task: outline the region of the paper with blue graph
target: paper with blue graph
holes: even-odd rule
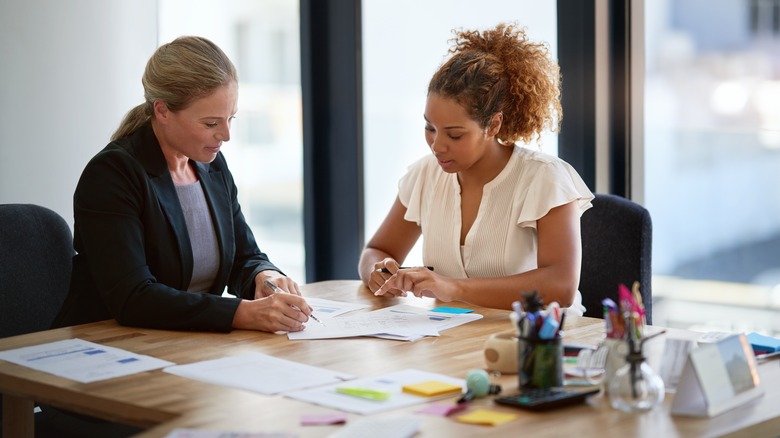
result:
[[[142,372],[173,365],[173,363],[152,357],[131,352],[75,338],[0,352],[0,359],[20,365],[83,383],[88,383]]]

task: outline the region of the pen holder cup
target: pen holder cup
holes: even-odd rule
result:
[[[520,336],[517,340],[518,358],[518,385],[520,389],[559,387],[563,385],[563,377],[562,366],[563,352],[562,339],[559,335],[551,339],[524,338]]]

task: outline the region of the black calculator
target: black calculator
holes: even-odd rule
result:
[[[496,403],[529,410],[540,411],[549,410],[568,406],[584,402],[588,396],[598,393],[601,389],[595,388],[584,390],[579,390],[557,387],[552,388],[542,388],[524,389],[517,394],[501,396],[494,399]]]

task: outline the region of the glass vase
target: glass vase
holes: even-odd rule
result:
[[[653,371],[640,351],[631,351],[626,357],[626,362],[615,373],[609,383],[609,394],[611,406],[616,409],[630,413],[650,410],[662,403],[665,395],[665,390],[663,381],[659,375]]]

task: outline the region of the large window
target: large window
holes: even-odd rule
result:
[[[224,146],[223,151],[237,184],[242,208],[260,247],[279,268],[300,283],[305,283],[302,207],[303,203],[299,15],[299,2],[287,0],[227,0],[219,2],[200,0],[159,0],[159,43],[167,42],[181,35],[199,35],[211,39],[223,49],[236,65],[239,77],[239,109],[233,125],[231,141]]]
[[[660,325],[730,331],[761,331],[780,334],[780,319],[776,317],[780,301],[780,108],[780,1],[745,0],[654,0],[644,2],[646,39],[645,116],[645,199],[654,221],[653,294],[657,297],[653,321]]]
[[[501,22],[515,22],[525,27],[531,40],[548,42],[553,57],[557,52],[556,1],[521,0],[508,2],[504,0],[463,1],[443,0],[402,0],[396,1],[364,0],[362,4],[364,130],[365,240],[370,239],[388,212],[397,194],[397,184],[410,163],[430,152],[424,138],[424,111],[428,81],[444,59],[453,37],[452,29],[487,29]],[[542,141],[542,151],[557,155],[557,137],[549,136]],[[406,260],[411,264],[421,264],[421,240]]]

